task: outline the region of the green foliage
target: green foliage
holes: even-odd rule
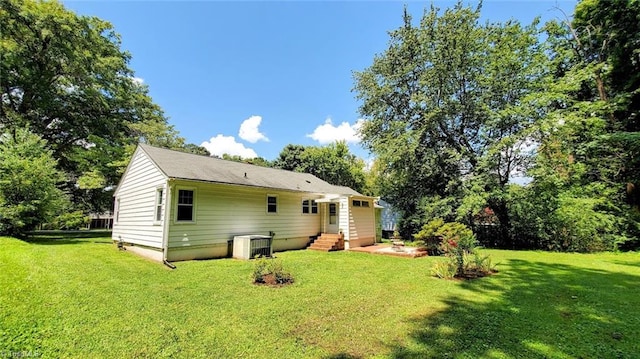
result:
[[[283,148],[278,157],[274,162],[274,167],[277,168],[293,171],[303,166],[303,162],[302,155],[306,148],[305,146],[301,145],[288,144]]]
[[[224,155],[223,153],[222,159],[232,161],[250,164],[265,167],[272,167],[272,163],[269,161],[261,157],[251,158],[243,158],[242,156],[236,155],[230,155],[225,153]]]
[[[469,256],[475,253],[477,243],[473,232],[463,224],[455,222],[449,222],[441,226],[436,233],[442,238],[441,249],[450,262],[455,263],[456,269],[456,276],[461,277],[468,273],[470,268],[472,267],[469,261]]]
[[[332,184],[336,185],[349,187],[359,192],[363,192],[365,188],[366,182],[364,169],[365,165],[363,160],[350,153],[348,146],[343,140],[335,143],[324,146],[313,146],[287,145],[281,152],[278,158],[274,162],[274,167],[295,171],[309,173],[314,175]]]
[[[63,177],[56,167],[56,162],[50,150],[45,149],[46,142],[38,136],[25,129],[16,129],[14,133],[5,133],[0,136],[0,233],[15,235],[22,235],[27,231],[35,229],[38,225],[48,222],[65,207],[66,196],[56,187]]]
[[[547,116],[535,125],[534,136],[539,143],[535,164],[529,173],[533,178],[532,184],[521,192],[509,206],[515,220],[512,231],[524,237],[528,247],[579,252],[616,249],[635,236],[638,221],[634,213],[635,197],[633,193],[624,193],[634,188],[640,175],[640,160],[637,133],[640,129],[636,119],[640,108],[640,80],[638,62],[633,60],[639,33],[640,1],[581,1],[576,7],[574,19],[571,23],[547,23],[546,28],[549,35],[548,46],[554,70],[548,89],[540,98],[547,108]]]
[[[455,262],[448,260],[444,261],[440,261],[433,264],[431,268],[432,275],[439,278],[446,279],[453,279],[457,272],[457,267]]]
[[[56,1],[2,0],[0,8],[0,75],[0,126],[3,132],[13,132],[21,128],[28,128],[46,141],[59,170],[67,177],[58,187],[69,193],[76,209],[101,212],[110,208],[110,193],[104,188],[113,187],[120,178],[120,173],[138,142],[191,152],[206,153],[202,147],[187,144],[168,123],[161,108],[152,101],[147,86],[135,77],[134,71],[128,66],[132,56],[121,48],[121,38],[109,23],[95,17],[79,16]]]
[[[64,230],[76,230],[81,229],[87,226],[91,221],[91,217],[87,216],[81,211],[75,211],[63,213],[55,218],[51,224],[51,228],[55,229]]]
[[[456,222],[445,222],[440,218],[436,218],[425,224],[420,232],[415,235],[415,238],[419,240],[426,240],[427,248],[431,254],[438,253],[433,250],[433,246],[437,246],[438,250],[447,257],[447,261],[435,263],[432,268],[432,273],[435,277],[450,279],[454,277],[475,277],[488,275],[495,272],[495,268],[491,265],[491,259],[487,256],[481,256],[477,251],[477,242],[474,234],[466,225]]]
[[[504,203],[504,193],[511,176],[527,169],[531,154],[527,148],[532,124],[541,114],[535,107],[547,73],[547,58],[540,44],[537,22],[524,27],[513,20],[502,24],[479,22],[480,8],[468,8],[460,2],[442,12],[433,6],[425,11],[418,25],[414,25],[411,17],[405,9],[403,26],[390,32],[389,47],[384,53],[375,57],[371,66],[363,71],[355,73],[355,90],[362,103],[359,111],[367,119],[361,129],[363,144],[379,158],[381,177],[393,179],[380,187],[380,194],[403,213],[403,232],[415,233],[422,225],[421,219],[432,217],[424,212],[439,212],[436,216],[452,220],[468,220],[473,211],[493,203],[501,225],[509,229],[509,220]],[[426,201],[436,201],[443,205],[424,206]]]
[[[253,283],[259,284],[280,285],[289,284],[294,282],[294,278],[290,272],[284,269],[283,263],[280,259],[263,257],[257,257],[255,260],[252,276]]]
[[[466,265],[465,270],[466,273],[474,273],[472,272],[480,273],[480,275],[488,273],[493,273],[497,272],[496,266],[492,262],[490,255],[482,255],[476,251],[469,255],[465,260]]]
[[[543,181],[536,181],[532,186],[515,190],[514,200],[510,209],[514,222],[513,230],[518,233],[521,241],[519,247],[561,251],[588,252],[617,249],[619,245],[630,239],[624,235],[625,217],[621,215],[620,208],[610,199],[615,197],[612,189],[604,187],[601,183],[591,183],[580,187],[544,186]]]
[[[436,218],[423,225],[421,230],[417,233],[412,236],[417,241],[421,241],[425,243],[425,246],[429,253],[429,255],[437,255],[441,254],[441,246],[442,238],[439,233],[439,229],[444,226],[445,221],[441,218]]]

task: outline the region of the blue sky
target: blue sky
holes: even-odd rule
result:
[[[273,161],[286,144],[322,145],[341,139],[347,140],[353,153],[366,159],[371,155],[359,146],[355,129],[359,120],[358,103],[353,92],[353,71],[360,71],[371,65],[375,54],[383,53],[388,43],[388,31],[401,26],[404,4],[416,20],[432,2],[414,1],[335,1],[229,2],[207,1],[190,2],[172,1],[64,1],[65,6],[81,15],[96,16],[111,23],[122,38],[122,48],[132,54],[130,66],[149,89],[154,101],[162,107],[170,122],[188,142],[206,146],[213,154],[230,153],[246,157],[259,156]],[[503,21],[513,18],[527,24],[537,15],[545,19],[563,17],[562,13],[552,8],[558,6],[571,15],[576,1],[497,1],[485,0],[482,9],[482,20]],[[455,1],[433,1],[440,9],[452,6]]]

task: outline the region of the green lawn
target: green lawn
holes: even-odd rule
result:
[[[0,357],[31,354],[51,358],[67,357],[88,358],[180,357],[235,358],[352,358],[381,357],[408,358],[640,358],[640,253],[570,254],[488,250],[501,271],[494,276],[466,282],[441,280],[429,276],[429,266],[440,258],[407,259],[361,253],[294,251],[277,254],[295,277],[295,284],[281,289],[251,285],[252,262],[229,259],[178,262],[176,271],[118,249],[106,238],[59,239],[65,235],[26,242],[0,236]]]

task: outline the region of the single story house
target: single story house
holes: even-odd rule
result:
[[[306,248],[314,238],[323,233],[338,234],[343,241],[344,249],[374,244],[376,235],[376,211],[375,198],[363,195],[350,188],[330,184],[310,174],[263,167],[181,152],[140,144],[135,151],[114,194],[115,201],[112,240],[158,261],[174,261],[225,257],[230,256],[234,236],[259,235],[273,235],[272,251]]]

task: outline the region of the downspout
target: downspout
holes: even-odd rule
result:
[[[171,263],[167,261],[168,248],[169,230],[169,224],[171,220],[172,196],[172,189],[171,178],[167,182],[167,194],[165,204],[165,209],[163,227],[163,238],[162,242],[163,252],[163,264],[172,269],[177,267]]]

